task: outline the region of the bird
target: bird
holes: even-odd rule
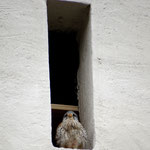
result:
[[[85,148],[87,141],[87,133],[83,126],[82,125],[79,121],[78,117],[76,113],[72,111],[68,111],[64,114],[62,122],[59,124],[56,130],[56,135],[55,137],[57,146],[59,147],[68,148],[77,149],[81,149]]]

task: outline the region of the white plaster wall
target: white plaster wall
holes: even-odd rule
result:
[[[94,0],[92,3],[92,35],[93,59],[94,93],[94,112],[95,118],[96,140],[95,149],[100,150],[150,150],[150,0],[144,0],[141,1],[137,0],[114,0],[110,1],[106,0]]]
[[[85,129],[86,129],[88,137],[87,145],[86,147],[90,149],[92,149],[94,144],[94,131],[95,131],[93,111],[93,74],[92,69],[93,71],[92,64],[92,50],[91,31],[91,13],[90,11],[88,15],[87,13],[86,20],[85,18],[84,23],[80,32],[80,47],[79,49],[80,63],[78,71],[78,90],[79,108],[79,113],[81,122]]]
[[[48,46],[47,42],[48,38],[47,33],[47,20],[46,16],[47,12],[46,7],[46,2],[43,0],[14,0],[16,1],[9,0],[0,1],[0,150],[48,150],[50,146],[50,104],[49,83],[48,60]]]
[[[92,0],[92,14],[91,19],[92,27],[92,46],[94,93],[93,91],[94,109],[95,133],[94,150],[150,150],[150,117],[149,113],[150,107],[150,53],[149,49],[150,45],[150,18],[149,14],[150,8],[150,0],[145,0],[141,1],[137,0],[114,0],[110,1],[106,0]],[[0,2],[0,150],[41,150],[56,149],[50,144],[51,139],[50,135],[51,131],[50,127],[51,123],[50,116],[49,76],[48,67],[48,58],[46,4],[45,0],[6,0]]]

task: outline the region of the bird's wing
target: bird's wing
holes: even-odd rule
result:
[[[58,140],[62,135],[62,123],[60,123],[57,128],[56,130],[56,134],[55,139]]]
[[[84,141],[87,141],[87,133],[83,126],[81,124],[81,128],[80,128],[82,133],[82,137],[86,140]]]

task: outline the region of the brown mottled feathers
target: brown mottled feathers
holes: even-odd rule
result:
[[[64,116],[63,120],[59,125],[57,128],[56,133],[56,137],[55,135],[56,142],[59,147],[70,148],[77,148],[82,149],[80,148],[85,148],[85,147],[87,140],[87,134],[85,130],[81,124],[78,120],[77,116],[75,116],[76,114],[74,112],[70,111],[68,111]]]

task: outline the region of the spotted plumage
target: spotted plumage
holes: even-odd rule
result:
[[[77,114],[72,111],[69,111],[64,114],[63,120],[59,125],[57,128],[56,133],[56,142],[59,147],[70,148],[77,148],[82,149],[80,148],[85,148],[85,147],[87,140],[87,134],[85,130],[79,121],[78,118]]]

